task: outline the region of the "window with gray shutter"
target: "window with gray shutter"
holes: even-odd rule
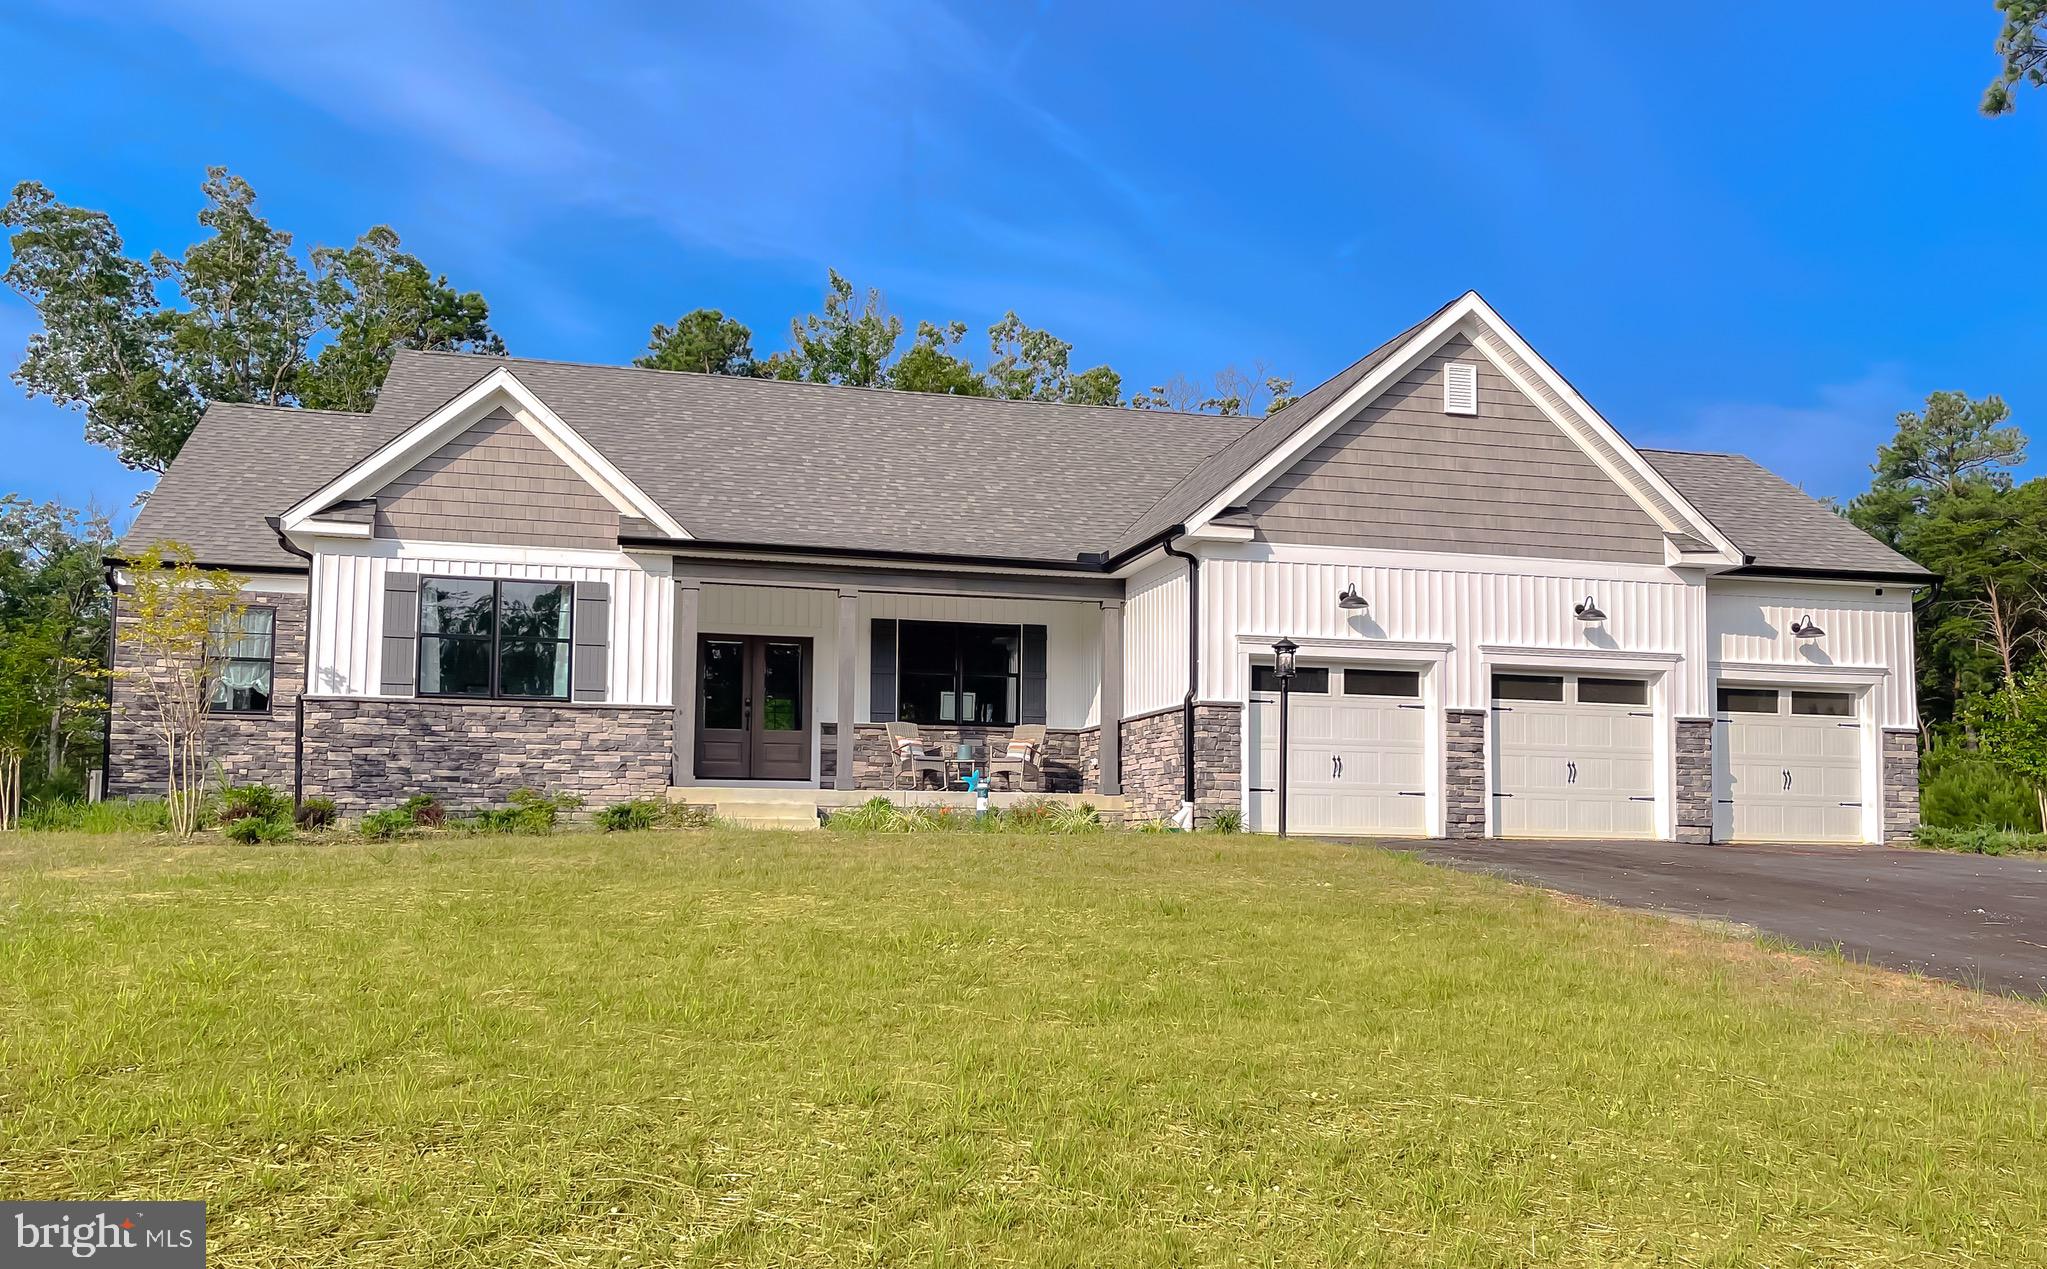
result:
[[[1044,625],[1025,625],[1021,627],[1022,639],[1019,681],[1019,723],[1024,724],[1045,724],[1047,720],[1047,680],[1048,676],[1047,629]]]
[[[897,721],[898,694],[897,689],[897,622],[893,619],[875,618],[871,622],[870,659],[870,717],[872,721],[888,722]]]
[[[382,627],[380,689],[382,695],[411,696],[416,692],[416,652],[419,612],[420,575],[387,570],[383,582],[383,623]]]
[[[607,699],[609,612],[609,582],[578,581],[575,585],[575,603],[572,627],[572,699],[578,701],[603,701]]]

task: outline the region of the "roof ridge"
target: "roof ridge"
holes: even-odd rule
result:
[[[1033,407],[1057,407],[1122,414],[1141,413],[1167,418],[1212,420],[1227,418],[1246,418],[1255,422],[1271,416],[1229,415],[1177,410],[1153,410],[1125,405],[1110,405],[946,393],[933,393],[866,385],[833,384],[752,376],[732,375],[556,358],[506,356],[445,350],[399,350],[405,354],[504,363],[523,363],[695,378],[732,383],[828,391],[875,393],[953,401],[986,402]]]
[[[304,415],[310,414],[362,419],[370,417],[369,412],[346,411],[296,405],[283,405],[271,403],[217,401],[210,400],[205,403],[205,409],[226,408],[276,411]]]
[[[1635,446],[1637,453],[1656,453],[1692,456],[1705,456],[1741,459],[1761,467],[1750,455],[1734,451],[1683,449],[1659,446]]]

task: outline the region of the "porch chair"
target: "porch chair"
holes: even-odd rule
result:
[[[1042,774],[1040,763],[1044,752],[1047,729],[1045,725],[1021,725],[1014,728],[1008,741],[1002,745],[991,741],[987,768],[991,783],[997,773],[1008,772],[1011,776],[1011,789],[1023,788],[1025,781],[1041,782]]]
[[[922,741],[917,727],[911,723],[890,722],[887,729],[893,763],[891,787],[896,787],[905,776],[909,777],[911,788],[921,788],[921,776],[926,771],[934,772],[942,789],[947,783],[947,772],[943,758],[928,748]]]

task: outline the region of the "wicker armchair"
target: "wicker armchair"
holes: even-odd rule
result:
[[[911,789],[921,787],[921,775],[927,770],[936,775],[941,789],[947,785],[947,772],[943,758],[925,745],[916,726],[908,723],[892,722],[887,727],[893,765],[891,788],[898,787],[905,777],[909,777]]]
[[[1006,744],[990,741],[987,769],[991,782],[997,773],[1010,773],[1012,789],[1023,788],[1026,782],[1042,782],[1041,764],[1045,746],[1047,728],[1043,725],[1022,725],[1014,728]]]

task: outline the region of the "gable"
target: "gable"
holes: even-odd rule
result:
[[[1461,332],[1452,336],[1266,484],[1247,504],[1256,535],[1269,541],[1375,548],[1655,563],[1665,562],[1664,529]],[[1477,365],[1479,411],[1474,415],[1444,413],[1444,366],[1453,361]]]
[[[375,537],[570,548],[617,549],[619,514],[607,499],[503,407],[486,414],[408,470],[392,478],[376,492]]]

